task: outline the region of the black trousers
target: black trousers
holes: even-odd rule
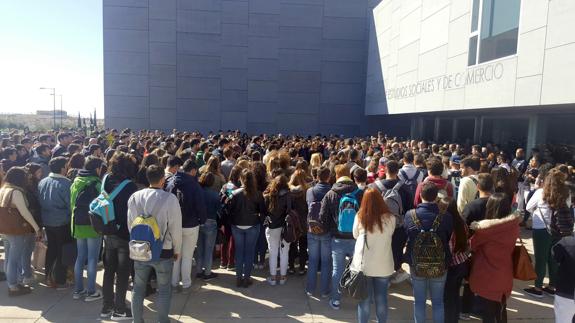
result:
[[[133,270],[133,263],[129,256],[129,242],[115,236],[105,236],[104,261],[103,294],[104,299],[103,304],[104,308],[111,308],[121,312],[126,309],[126,295],[129,284],[129,277]]]
[[[461,301],[460,292],[463,280],[468,274],[468,263],[466,262],[458,265],[449,267],[447,274],[444,292],[444,301],[445,323],[458,323],[461,310]]]
[[[507,323],[506,300],[504,295],[501,301],[499,302],[494,301],[486,299],[482,297],[478,296],[478,300],[480,301],[482,309],[482,321],[485,323]]]
[[[307,247],[307,234],[305,234],[300,237],[298,241],[290,243],[289,249],[289,258],[288,263],[290,268],[295,269],[295,259],[299,259],[299,270],[305,270],[305,266],[308,258]]]
[[[72,240],[70,229],[70,224],[65,224],[67,225],[52,227],[45,227],[47,239],[47,247],[45,263],[45,272],[46,278],[51,278],[57,284],[66,284],[66,274],[67,268],[63,263],[63,249],[64,245]]]
[[[404,249],[407,239],[407,234],[403,228],[400,227],[395,229],[392,238],[392,249],[394,264],[394,269],[395,271],[399,270],[402,266],[404,253]]]

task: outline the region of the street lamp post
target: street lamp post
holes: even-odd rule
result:
[[[45,88],[43,87],[39,89],[42,90],[52,90],[53,102],[53,128],[55,131],[56,127],[56,93],[55,88]]]
[[[60,128],[64,127],[63,126],[63,95],[61,94],[59,95],[58,95],[60,99]]]

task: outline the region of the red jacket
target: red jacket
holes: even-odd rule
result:
[[[470,229],[476,231],[470,240],[470,245],[473,253],[472,258],[472,266],[469,280],[471,289],[475,293],[484,298],[492,301],[501,302],[503,295],[506,299],[510,296],[513,285],[513,270],[512,255],[516,241],[519,236],[519,215],[515,213],[501,219],[490,219],[472,223]]]
[[[431,182],[435,184],[439,190],[445,190],[447,194],[447,196],[453,198],[454,196],[454,192],[452,183],[445,179],[441,178],[437,178],[427,177],[425,180],[418,184],[415,195],[414,204],[416,208],[421,202],[422,204],[421,193],[424,182]]]

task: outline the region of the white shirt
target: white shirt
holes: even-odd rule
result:
[[[551,223],[551,217],[553,213],[552,209],[549,206],[543,199],[543,189],[537,189],[531,198],[528,202],[526,206],[526,210],[532,214],[533,221],[532,222],[532,229],[546,229],[547,225]],[[567,202],[567,206],[571,205],[570,201],[570,197],[568,197]]]
[[[373,232],[367,232],[367,244],[365,247],[363,236],[366,232],[356,216],[353,226],[353,234],[355,239],[357,239],[355,246],[352,266],[357,270],[362,269],[364,275],[371,277],[388,277],[394,273],[394,263],[391,244],[396,220],[394,216],[390,216],[388,220],[383,222],[383,231],[382,233],[376,225]],[[363,251],[363,264],[361,263],[362,257],[362,249]]]
[[[457,207],[460,214],[462,214],[465,207],[468,203],[476,199],[478,191],[477,185],[472,178],[477,179],[477,175],[471,175],[462,178],[459,185],[459,189],[457,199]]]

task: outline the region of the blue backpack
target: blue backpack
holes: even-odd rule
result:
[[[116,221],[113,200],[130,181],[131,180],[125,180],[122,182],[109,194],[105,191],[105,184],[108,177],[108,173],[103,179],[101,186],[100,194],[93,200],[89,207],[90,222],[94,230],[101,235],[112,235],[117,233],[119,229],[119,226]]]
[[[357,189],[350,193],[344,194],[340,200],[339,206],[338,219],[338,231],[341,233],[348,234],[352,233],[354,220],[360,205],[358,200],[357,195],[360,191],[358,187]]]
[[[159,226],[154,216],[150,215],[140,215],[134,219],[131,225],[130,233],[129,252],[130,257],[132,260],[144,262],[159,260],[163,246],[163,241],[159,227]]]

